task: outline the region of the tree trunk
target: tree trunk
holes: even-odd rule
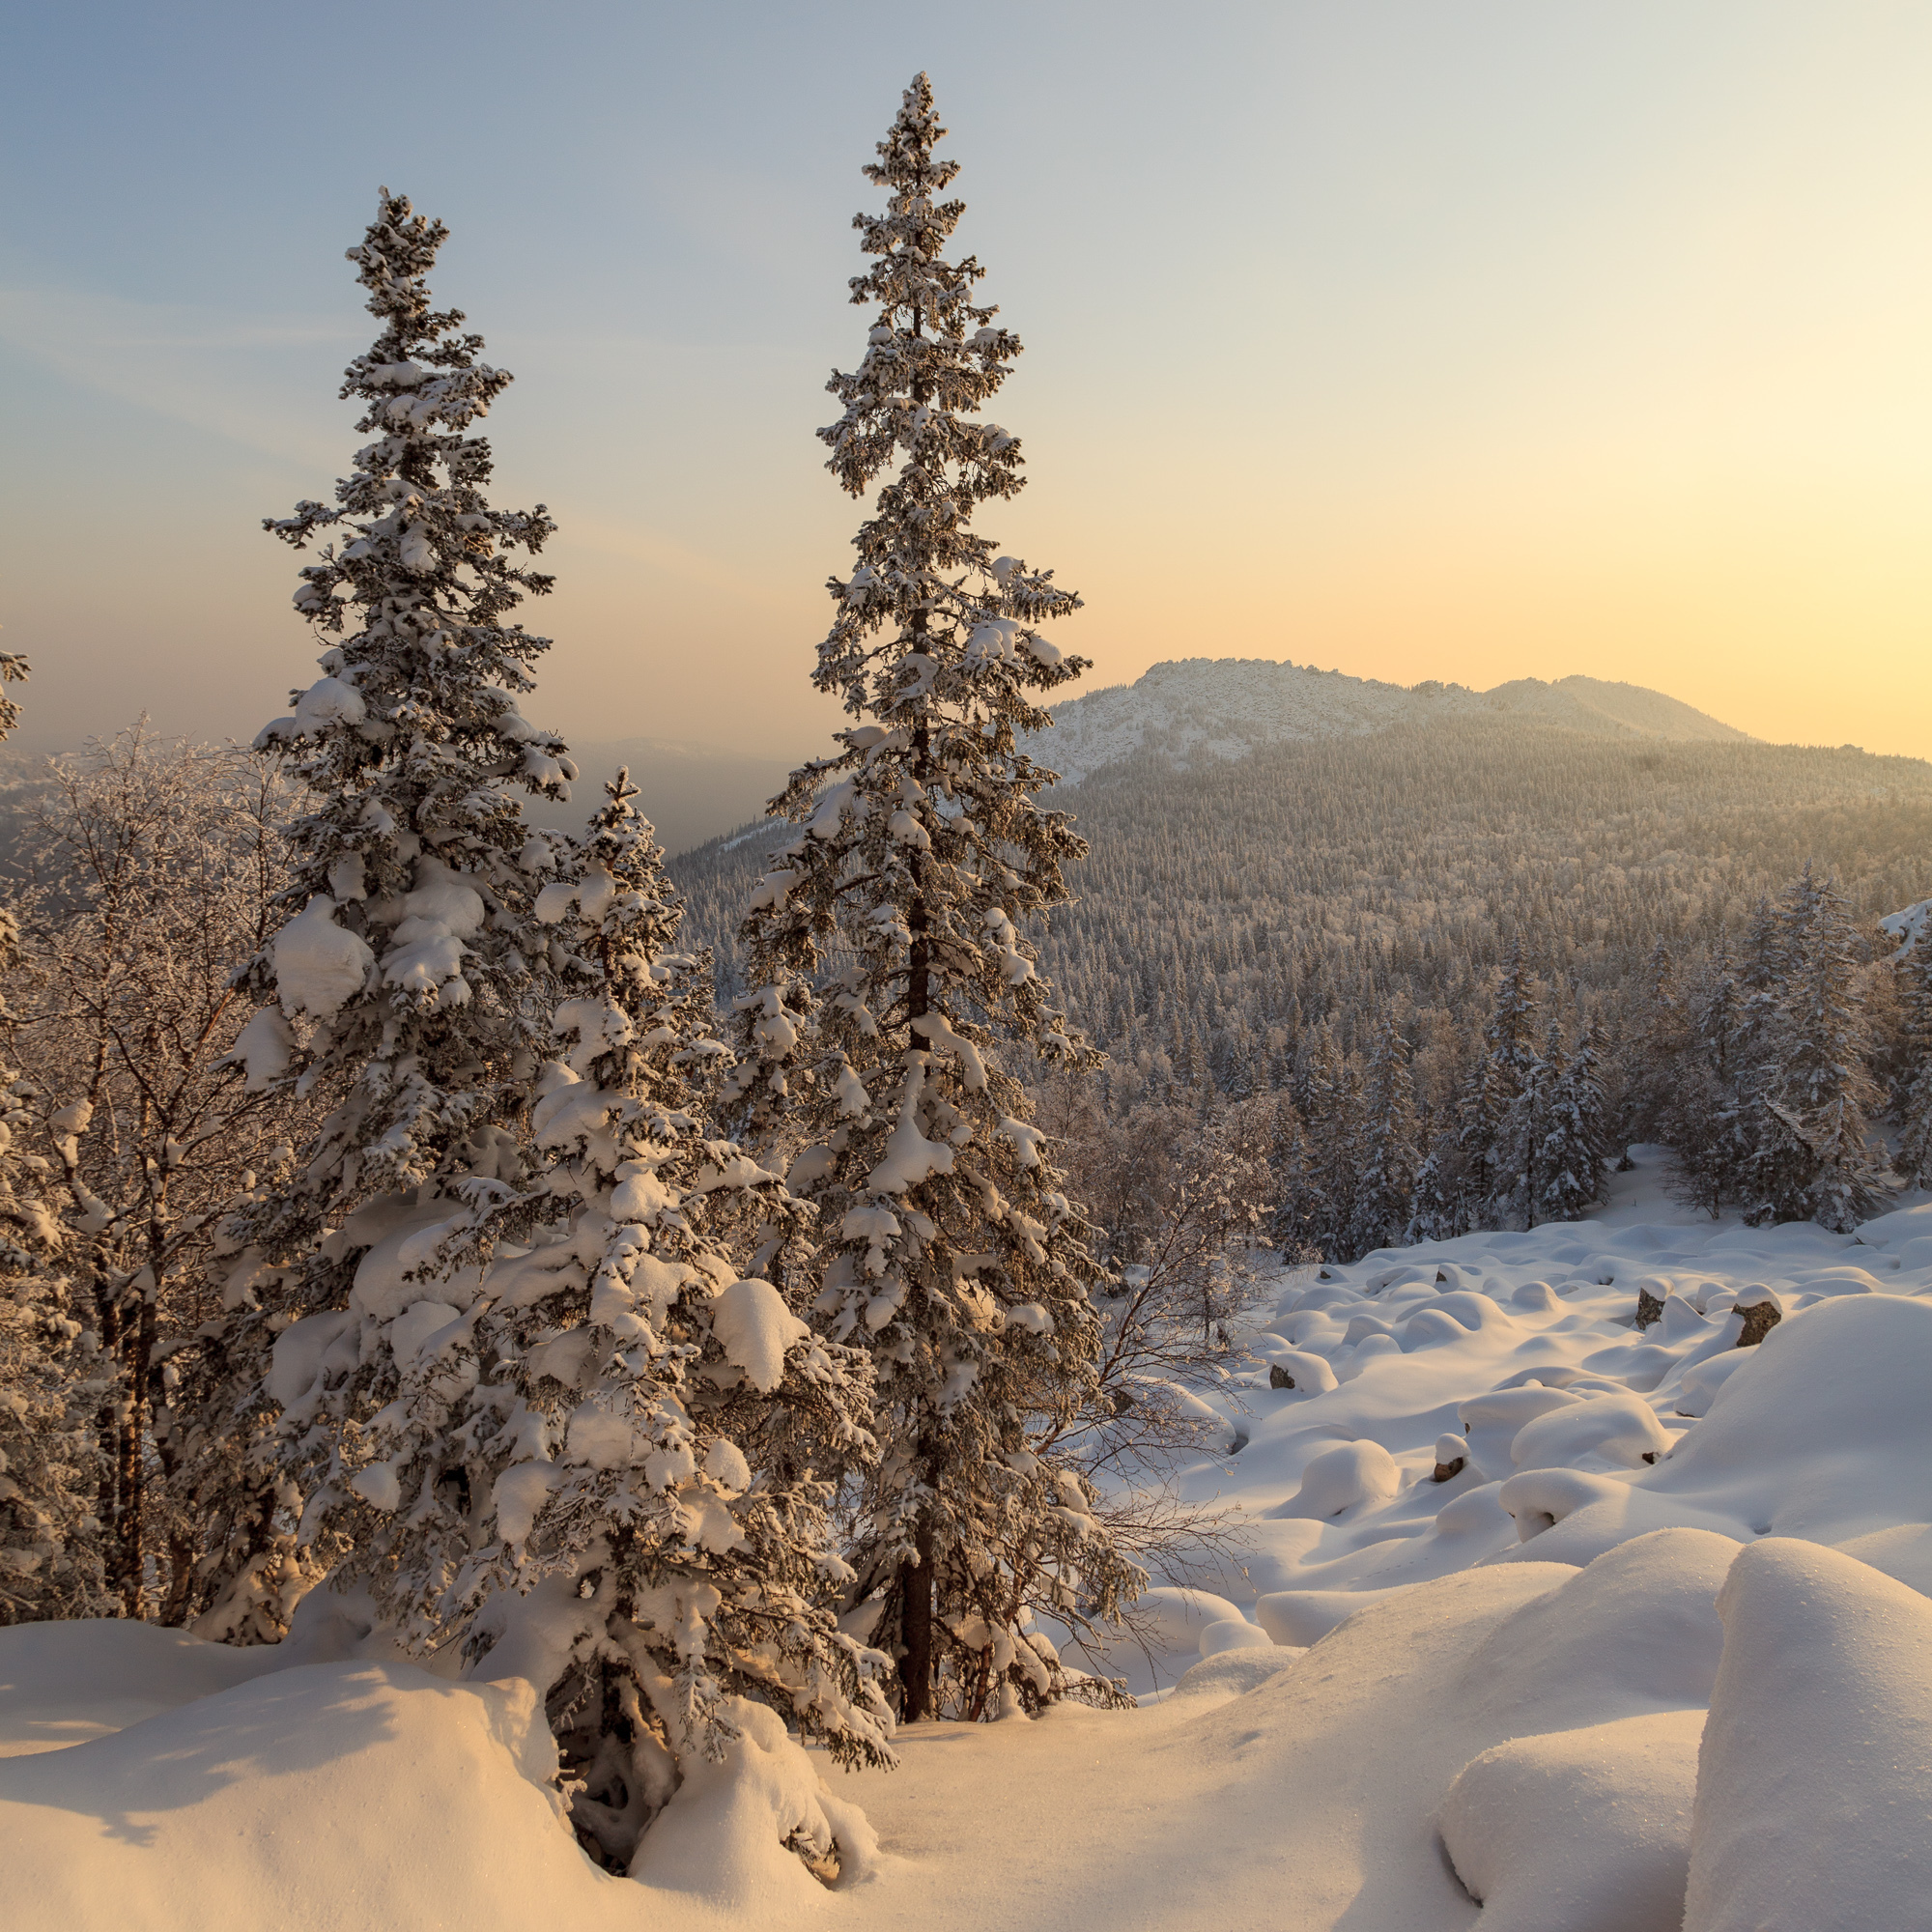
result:
[[[917,1536],[918,1561],[903,1565],[898,1576],[901,1597],[901,1631],[904,1652],[898,1663],[903,1692],[902,1721],[911,1723],[929,1716],[931,1709],[933,1666],[933,1545],[929,1527],[923,1523]]]

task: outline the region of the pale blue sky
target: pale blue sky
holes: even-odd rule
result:
[[[530,617],[558,638],[536,714],[580,737],[643,734],[806,751],[825,723],[805,683],[856,513],[820,469],[825,373],[860,353],[851,213],[875,197],[857,174],[915,68],[932,72],[991,295],[1029,348],[996,415],[1025,440],[1034,485],[988,527],[1088,597],[1063,638],[1118,682],[1164,656],[1280,656],[1404,681],[1588,673],[1657,685],[1759,733],[1921,752],[1932,743],[1932,5],[1655,3],[1088,6],[98,6],[9,10],[0,90],[0,573],[5,643],[36,659],[26,743],[62,746],[150,707],[163,727],[249,734],[310,671],[313,647],[288,609],[294,563],[257,526],[329,486],[355,445],[338,370],[370,332],[344,259],[385,182],[452,226],[436,293],[467,310],[517,382],[492,418],[501,503],[546,500],[559,517],[558,594]]]

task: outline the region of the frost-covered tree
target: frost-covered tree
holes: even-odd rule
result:
[[[1558,1054],[1562,1061],[1546,1108],[1537,1163],[1538,1182],[1534,1222],[1577,1220],[1602,1200],[1605,1154],[1605,1095],[1599,1071],[1602,1051],[1592,1029],[1582,1027],[1567,1054],[1562,1056],[1559,1024],[1552,1019],[1545,1062]]]
[[[1046,1609],[1075,1629],[1112,1617],[1138,1580],[1093,1514],[1094,1492],[1069,1461],[1039,1452],[1080,1409],[1094,1382],[1099,1325],[1088,1293],[1098,1277],[1082,1216],[1066,1198],[1019,1075],[1034,1065],[1090,1062],[1037,972],[1028,923],[1066,897],[1062,867],[1085,850],[1066,818],[1034,804],[1052,776],[1031,758],[1025,739],[1050,723],[1038,699],[1086,668],[1040,634],[1080,600],[973,529],[975,510],[1022,487],[1018,439],[980,413],[1003,384],[1020,342],[971,298],[983,270],[945,252],[963,205],[942,198],[958,167],[932,153],[943,133],[924,75],[918,76],[867,175],[888,197],[884,213],[857,217],[871,268],[852,281],[852,301],[874,312],[862,364],[829,384],[844,412],[822,435],[841,487],[876,498],[855,540],[856,567],[828,585],[838,610],[813,678],[852,718],[837,755],[796,771],[777,809],[801,830],[773,859],[747,918],[746,1039],[760,1063],[741,1090],[754,1134],[792,1150],[791,1186],[819,1209],[819,1248],[808,1264],[824,1334],[867,1347],[876,1365],[881,1461],[867,1480],[856,1541],[857,1597],[876,1643],[897,1659],[903,1716],[1037,1707],[1076,1682],[1032,1616]]]
[[[1325,1025],[1318,1029],[1298,1095],[1313,1156],[1313,1186],[1308,1203],[1314,1242],[1328,1259],[1348,1259],[1359,1181],[1366,1158],[1367,1124],[1361,1063],[1343,1054],[1332,1030]]]
[[[96,1424],[104,1393],[84,1287],[77,1296],[66,1253],[73,1203],[54,1163],[29,1145],[37,1121],[29,1103],[34,1090],[12,1065],[0,1065],[0,1624],[114,1613],[115,1602],[107,1589],[97,1509],[102,1468]],[[18,924],[12,908],[0,908],[0,971],[12,981],[21,963]],[[0,684],[25,680],[29,666],[18,656],[0,652]],[[12,1058],[19,1016],[11,1004],[0,1001],[0,1024]],[[0,690],[0,739],[17,724],[18,704]]]
[[[1503,1146],[1512,1110],[1530,1080],[1537,1059],[1535,1043],[1536,1001],[1532,978],[1520,937],[1512,938],[1499,971],[1491,1014],[1485,1029],[1483,1054],[1462,1112],[1460,1130],[1464,1193],[1473,1212],[1491,1212],[1500,1187],[1506,1189],[1510,1178],[1499,1163],[1509,1159]]]
[[[1273,1204],[1267,1223],[1269,1237],[1280,1249],[1285,1264],[1296,1265],[1322,1259],[1316,1234],[1321,1193],[1307,1131],[1292,1094],[1285,1090],[1276,1096],[1271,1122],[1269,1168]]]
[[[1896,1110],[1900,1131],[1893,1164],[1907,1185],[1932,1189],[1932,920],[1923,921],[1898,963],[1901,1019],[1906,1050]]]
[[[1463,1182],[1463,1150],[1460,1130],[1452,1124],[1434,1135],[1418,1166],[1410,1221],[1406,1232],[1408,1242],[1444,1241],[1467,1232],[1469,1225],[1466,1194]]]
[[[186,1467],[217,1440],[224,1459],[236,1435],[226,1414],[199,1443],[206,1324],[219,1313],[204,1268],[215,1222],[292,1129],[288,1100],[250,1089],[231,1056],[251,1004],[229,983],[233,963],[262,942],[281,874],[277,828],[290,801],[273,769],[236,752],[156,740],[139,725],[49,767],[38,783],[19,834],[21,963],[11,1007],[22,1139],[59,1178],[71,1313],[87,1330],[100,1480],[96,1508],[110,1579],[126,1615],[183,1623],[209,1605],[224,1540],[195,1497],[202,1484]]]
[[[1673,1150],[1684,1194],[1716,1217],[1724,1202],[1738,1198],[1745,1186],[1751,1150],[1746,1122],[1750,1109],[1749,1067],[1746,1053],[1744,995],[1726,944],[1721,939],[1705,964],[1690,1011],[1690,1039],[1668,1096],[1662,1133]]]
[[[1406,1050],[1393,1023],[1384,1020],[1367,1074],[1360,1165],[1356,1178],[1348,1246],[1352,1257],[1403,1241],[1412,1214],[1419,1155],[1414,1091]]]
[[[1556,1096],[1565,1062],[1560,1021],[1552,1015],[1547,1024],[1544,1046],[1517,1072],[1520,1083],[1500,1122],[1490,1151],[1491,1192],[1481,1211],[1485,1225],[1528,1229],[1543,1219],[1543,1198],[1546,1176],[1546,1141],[1553,1123]]]
[[[426,278],[447,232],[384,189],[376,218],[351,255],[381,333],[348,369],[341,394],[360,400],[362,445],[332,507],[309,500],[267,528],[298,550],[322,545],[301,575],[295,605],[325,642],[321,677],[257,742],[282,753],[315,803],[291,828],[292,882],[279,899],[283,922],[246,966],[243,982],[262,1003],[236,1048],[253,1089],[314,1093],[329,1109],[285,1184],[263,1190],[225,1228],[231,1359],[242,1382],[261,1375],[268,1316],[352,1311],[367,1252],[406,1221],[425,1237],[412,1262],[431,1275],[439,1243],[516,1192],[525,1179],[524,1127],[544,1048],[552,964],[532,909],[555,848],[524,822],[520,795],[563,796],[573,772],[558,739],[528,724],[518,706],[547,641],[509,620],[515,605],[552,582],[512,559],[539,549],[554,528],[546,513],[493,510],[483,494],[493,467],[488,442],[470,432],[511,379],[484,362],[460,312],[434,309]],[[372,1365],[330,1381],[326,1429],[312,1409],[288,1423],[287,1467],[303,1488],[335,1480],[344,1444],[378,1406],[381,1376]],[[269,1386],[290,1387],[279,1354]]]
[[[409,1640],[432,1648],[461,1636],[490,1675],[511,1668],[539,1685],[573,1780],[572,1820],[587,1853],[611,1869],[629,1869],[646,1830],[695,1763],[725,1757],[761,1703],[845,1763],[889,1764],[891,1717],[875,1679],[889,1664],[837,1626],[828,1600],[849,1574],[832,1544],[829,1470],[867,1457],[867,1357],[815,1336],[767,1279],[741,1277],[731,1254],[738,1224],[798,1217],[781,1180],[708,1130],[723,1047],[713,1037],[708,958],[678,950],[679,906],[623,773],[564,869],[537,901],[563,993],[552,1022],[556,1054],[538,1078],[531,1125],[538,1163],[528,1182],[454,1240],[432,1276],[420,1264],[428,1208],[393,1202],[360,1211],[365,1248],[349,1308],[313,1316],[285,1333],[275,1357],[293,1421],[328,1407],[328,1381],[353,1357],[384,1408],[341,1444],[341,1465],[309,1501],[309,1520],[346,1546],[336,1581],[363,1580]],[[818,1860],[833,1856],[837,1808],[810,1805],[781,1831]]]
[[[1750,1179],[1752,1196],[1747,1218],[1756,1222],[1814,1219],[1829,1228],[1846,1232],[1876,1211],[1884,1191],[1885,1165],[1870,1142],[1869,1120],[1881,1098],[1867,1065],[1873,1043],[1859,992],[1859,936],[1843,897],[1830,885],[1817,881],[1809,866],[1782,903],[1784,980],[1772,1037],[1772,1054],[1762,1073],[1762,1123]]]

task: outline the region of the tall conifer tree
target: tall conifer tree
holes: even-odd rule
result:
[[[1039,1454],[1085,1400],[1098,1347],[1087,1226],[1066,1198],[1018,1076],[1033,1064],[1092,1065],[1037,971],[1027,923],[1066,898],[1062,867],[1085,850],[1065,815],[1037,810],[1033,796],[1052,781],[1025,746],[1050,720],[1037,700],[1087,668],[1051,645],[1037,627],[1076,611],[1080,600],[971,527],[975,510],[1022,487],[1018,439],[981,417],[1021,346],[972,296],[980,266],[945,255],[963,205],[942,198],[958,166],[933,155],[943,131],[922,73],[866,174],[888,197],[884,213],[856,218],[872,267],[852,282],[852,302],[874,312],[863,362],[829,384],[845,409],[822,436],[842,488],[877,499],[856,537],[857,566],[828,585],[838,611],[813,678],[852,717],[838,755],[796,772],[778,808],[803,829],[760,882],[749,917],[748,1038],[764,1064],[744,1090],[756,1130],[800,1145],[791,1183],[819,1209],[816,1316],[832,1339],[867,1345],[877,1366],[882,1460],[867,1486],[857,1551],[874,1641],[898,1658],[903,1716],[1037,1706],[1070,1681],[1030,1612],[1037,1605],[1072,1624],[1111,1616],[1136,1577],[1092,1514],[1093,1492],[1068,1463]]]
[[[261,1188],[224,1230],[227,1320],[221,1341],[242,1412],[252,1387],[304,1396],[283,1419],[285,1463],[305,1492],[311,1530],[347,1499],[344,1439],[395,1394],[388,1353],[337,1350],[313,1387],[286,1335],[271,1372],[262,1356],[271,1330],[292,1316],[335,1311],[353,1327],[362,1261],[379,1243],[416,1240],[412,1263],[426,1299],[440,1243],[513,1194],[525,1176],[525,1120],[547,1039],[544,1016],[555,991],[531,906],[558,848],[523,820],[520,796],[564,797],[573,772],[560,740],[526,722],[518,703],[548,642],[509,619],[523,596],[547,592],[552,582],[512,559],[539,550],[554,528],[545,510],[500,511],[489,505],[490,444],[471,431],[511,379],[484,362],[460,312],[435,310],[426,279],[447,231],[385,189],[362,242],[349,252],[381,333],[347,369],[341,394],[360,400],[362,445],[332,507],[311,500],[265,527],[297,550],[323,545],[301,575],[295,607],[325,641],[321,677],[257,742],[286,755],[316,803],[292,828],[293,873],[283,924],[246,968],[245,984],[264,1003],[236,1046],[252,1088],[300,1084],[333,1104],[288,1179]]]

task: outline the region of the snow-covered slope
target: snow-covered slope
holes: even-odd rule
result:
[[[1920,1932],[1932,1920],[1932,1200],[1921,1197],[1849,1236],[1708,1220],[1671,1203],[1661,1150],[1643,1150],[1606,1209],[1585,1221],[1379,1253],[1350,1266],[1284,1275],[1251,1327],[1253,1361],[1227,1385],[1228,1449],[1182,1474],[1188,1492],[1233,1507],[1241,1548],[1203,1588],[1154,1594],[1141,1710],[910,1731],[901,1771],[831,1780],[868,1813],[882,1851],[826,1891],[777,1842],[788,1799],[757,1764],[688,1785],[654,1828],[640,1882],[606,1878],[576,1853],[544,1791],[554,1760],[526,1686],[452,1683],[386,1658],[378,1637],[238,1653],[121,1623],[0,1630],[0,1849],[10,1925],[23,1932],[312,1930],[520,1932],[540,1920],[691,1932],[775,1922],[855,1932],[1101,1932],[1138,1923],[1189,1932],[1261,1923],[1302,1932]],[[1772,1295],[1781,1318],[1759,1344],[1740,1347],[1747,1310]]]
[[[1357,735],[1390,727],[1465,718],[1510,716],[1605,736],[1744,741],[1747,735],[1664,695],[1631,685],[1574,676],[1552,683],[1520,679],[1482,693],[1434,682],[1408,688],[1282,662],[1193,659],[1157,664],[1134,684],[1099,690],[1054,707],[1055,728],[1035,746],[1036,753],[1069,782],[1145,749],[1182,762],[1202,755],[1234,758],[1261,745],[1289,740]]]

